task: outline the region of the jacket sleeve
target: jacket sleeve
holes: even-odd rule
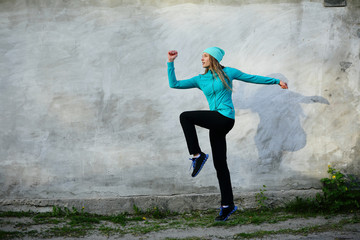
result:
[[[175,73],[174,62],[168,62],[167,65],[167,69],[168,75],[169,85],[171,88],[184,89],[193,88],[198,88],[197,81],[198,76],[185,80],[178,81],[176,78]]]
[[[232,77],[235,79],[240,80],[246,82],[258,84],[279,84],[280,80],[278,79],[267,77],[257,75],[253,75],[247,74],[237,69],[233,68],[231,69]]]

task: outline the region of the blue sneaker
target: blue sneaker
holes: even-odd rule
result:
[[[205,154],[201,152],[199,157],[195,158],[190,158],[190,159],[192,162],[193,171],[191,176],[194,177],[196,177],[199,173],[203,167],[209,156],[208,154]]]
[[[232,204],[230,205],[229,206],[225,208],[221,206],[220,210],[220,214],[215,219],[215,221],[226,221],[230,216],[232,214],[239,208],[233,204]]]

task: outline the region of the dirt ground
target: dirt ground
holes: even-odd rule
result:
[[[338,223],[343,220],[349,219],[353,216],[347,215],[340,215],[332,217],[298,218],[275,223],[251,224],[232,226],[221,226],[202,228],[168,229],[161,231],[155,231],[145,234],[128,234],[124,235],[116,234],[110,234],[107,236],[97,231],[89,231],[86,236],[77,238],[61,237],[43,238],[26,236],[22,238],[11,238],[14,239],[22,239],[26,240],[35,239],[46,239],[59,240],[65,239],[69,240],[82,239],[94,240],[137,239],[192,239],[196,240],[201,239],[245,239],[244,236],[238,234],[253,233],[263,231],[272,231],[277,232],[272,235],[266,234],[262,236],[251,237],[247,236],[246,239],[360,239],[360,223],[344,224],[341,228],[329,230],[323,229],[314,230],[314,227],[332,225]],[[1,218],[0,230],[5,231],[22,231],[19,227],[19,223],[24,224],[32,219],[26,218]],[[43,224],[39,225],[31,225],[26,231],[35,230],[39,232],[45,232],[54,225],[52,224]],[[291,230],[301,230],[297,232]],[[8,239],[3,237],[1,239]],[[309,229],[308,233],[306,229]]]

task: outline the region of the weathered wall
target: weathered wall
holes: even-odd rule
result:
[[[218,193],[217,182],[211,159],[197,178],[190,178],[188,155],[178,116],[184,110],[207,109],[206,99],[199,90],[177,90],[168,88],[166,69],[167,50],[177,49],[176,72],[179,79],[188,78],[203,72],[200,61],[202,50],[210,46],[219,46],[227,52],[222,63],[252,74],[273,75],[288,81],[290,89],[285,91],[276,86],[253,85],[235,82],[234,99],[237,110],[235,128],[228,134],[228,159],[235,192],[258,190],[264,184],[271,190],[305,189],[319,186],[319,179],[325,176],[328,164],[353,173],[360,173],[359,83],[360,71],[360,4],[350,0],[346,8],[325,8],[321,1],[234,1],[226,4],[222,1],[80,1],[21,1],[2,1],[0,5],[0,195],[2,199],[25,198],[87,198],[141,195],[166,195],[190,193]],[[200,142],[204,151],[210,152],[207,130],[199,129]]]

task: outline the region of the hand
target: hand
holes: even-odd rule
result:
[[[178,56],[178,52],[176,50],[172,50],[168,52],[168,61],[170,62],[174,62],[175,58]]]
[[[282,89],[288,89],[288,87],[287,83],[280,80],[279,84]]]

